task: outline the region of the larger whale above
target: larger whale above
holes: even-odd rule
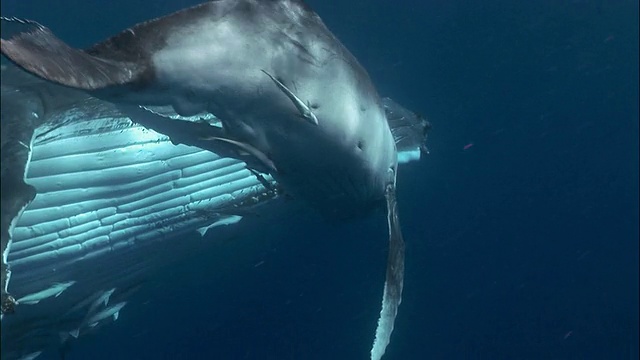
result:
[[[136,25],[86,50],[73,49],[54,36],[50,30],[36,23],[26,21],[24,30],[1,40],[1,52],[22,68],[46,80],[69,87],[86,91],[91,95],[118,105],[135,120],[160,116],[139,106],[171,106],[178,115],[188,116],[204,112],[212,113],[222,121],[223,129],[212,129],[202,139],[232,147],[239,153],[252,155],[292,196],[302,199],[329,218],[349,218],[366,212],[386,202],[389,236],[389,253],[381,312],[371,353],[372,360],[381,358],[389,342],[402,293],[404,268],[404,242],[400,228],[396,199],[397,150],[380,98],[367,73],[354,57],[326,27],[317,14],[300,0],[220,0],[206,3]]]

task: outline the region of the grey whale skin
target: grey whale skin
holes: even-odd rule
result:
[[[329,218],[347,218],[369,210],[386,200],[389,235],[389,252],[381,312],[371,353],[372,360],[381,358],[389,342],[402,293],[404,272],[404,242],[400,228],[395,194],[397,167],[397,148],[380,99],[366,71],[325,26],[317,15],[301,1],[222,0],[204,3],[167,16],[136,25],[86,50],[72,49],[54,36],[47,28],[34,23],[26,30],[2,39],[1,48],[3,54],[28,72],[55,83],[84,91],[93,96],[114,103],[135,121],[152,121],[158,114],[143,110],[137,106],[172,106],[177,114],[187,116],[208,112],[220,118],[222,129],[211,129],[211,136],[200,139],[237,147],[238,152],[249,153],[292,195],[304,200]]]

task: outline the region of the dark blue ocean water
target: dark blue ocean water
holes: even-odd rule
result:
[[[638,306],[638,2],[634,0],[449,1],[313,0],[307,1],[368,70],[381,93],[426,116],[434,126],[428,143],[432,155],[401,169],[398,195],[407,248],[405,295],[386,359],[638,359]],[[237,239],[165,272],[148,295],[148,301],[125,308],[119,321],[95,336],[72,346],[66,359],[366,359],[379,309],[386,250],[384,215],[380,213],[359,221],[335,227],[301,215],[259,230],[265,237],[257,244]],[[133,0],[95,1],[3,0],[2,15],[34,18],[75,46],[87,46],[134,23],[187,6],[195,1],[151,1]]]

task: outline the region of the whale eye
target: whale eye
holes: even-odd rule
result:
[[[318,107],[320,106],[316,103],[312,103],[311,105],[310,103],[310,107],[315,110],[316,109],[320,108]]]
[[[359,140],[357,144],[357,147],[361,150],[365,149],[364,148],[364,142],[363,140]]]

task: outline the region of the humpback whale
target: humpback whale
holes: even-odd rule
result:
[[[85,50],[72,49],[45,27],[34,22],[26,22],[23,31],[2,36],[0,47],[3,55],[25,70],[50,82],[83,91],[92,96],[112,103],[135,121],[160,124],[162,120],[159,114],[148,109],[153,106],[170,106],[178,115],[187,116],[208,112],[220,119],[222,128],[209,128],[205,135],[193,141],[217,143],[236,147],[236,153],[250,156],[293,196],[303,200],[329,219],[344,219],[364,214],[375,208],[386,204],[389,239],[389,250],[381,311],[371,352],[371,359],[381,359],[389,342],[403,289],[405,247],[400,226],[396,195],[398,153],[394,137],[386,117],[383,103],[366,71],[355,58],[325,26],[319,16],[300,0],[220,0],[204,3],[163,17],[138,24]]]
[[[172,144],[168,136],[149,131],[118,114],[100,112],[88,113],[86,108],[76,105],[70,111],[46,120],[47,124],[37,128],[29,168],[25,182],[35,188],[37,195],[17,220],[13,235],[13,244],[8,258],[12,271],[10,291],[18,299],[48,289],[54,284],[75,280],[75,284],[56,298],[50,297],[32,305],[20,303],[13,315],[3,318],[2,359],[20,359],[33,353],[54,351],[61,348],[66,352],[73,343],[84,340],[86,334],[102,332],[103,326],[113,326],[113,318],[106,319],[95,327],[86,327],[86,320],[113,304],[124,301],[139,305],[142,299],[131,298],[128,289],[143,288],[145,293],[159,278],[158,271],[174,265],[191,267],[191,254],[206,253],[215,257],[225,248],[230,235],[252,254],[261,246],[263,234],[252,232],[275,221],[290,219],[291,210],[304,210],[303,204],[270,197],[268,187],[260,183],[242,162],[196,147]],[[422,120],[390,99],[384,98],[385,111],[399,150],[399,162],[418,160],[424,141]],[[183,130],[185,121],[167,121],[158,129],[186,141],[188,137]],[[40,88],[28,83],[29,90],[44,92],[57,86],[40,81]],[[10,82],[12,76],[5,71],[1,79],[3,84]],[[240,221],[220,227],[239,217],[219,215],[236,214],[243,216]],[[133,310],[125,308],[121,317],[128,318]],[[234,261],[242,264],[243,254],[237,254]],[[318,218],[309,225],[322,225]],[[118,226],[118,231],[109,231],[110,226]],[[114,216],[113,205],[121,209]],[[183,206],[191,211],[177,211]],[[105,232],[110,241],[103,241]]]

